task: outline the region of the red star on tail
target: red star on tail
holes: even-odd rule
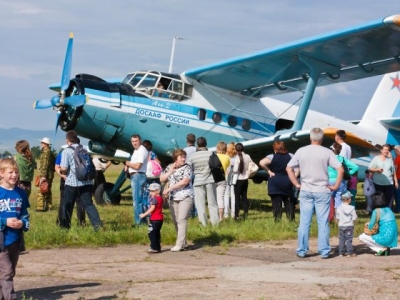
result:
[[[398,75],[397,73],[395,78],[391,78],[391,79],[393,82],[393,84],[392,89],[396,87],[400,92],[400,78],[399,80]]]

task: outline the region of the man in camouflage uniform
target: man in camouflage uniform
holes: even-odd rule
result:
[[[49,192],[44,194],[41,193],[39,189],[36,207],[36,211],[46,211],[52,209],[52,195],[51,190],[52,182],[54,177],[55,161],[55,157],[54,153],[50,150],[50,139],[45,137],[41,141],[41,147],[42,149],[40,157],[39,167],[39,171],[40,179],[48,181],[49,188]]]

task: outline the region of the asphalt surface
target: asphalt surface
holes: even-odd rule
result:
[[[309,257],[299,258],[295,255],[296,241],[245,244],[232,247],[199,247],[193,244],[187,251],[177,252],[168,251],[171,247],[165,246],[162,252],[157,254],[148,254],[146,246],[125,246],[98,248],[58,249],[28,251],[20,257],[14,284],[20,299],[78,299],[82,300],[131,299],[316,299],[400,299],[398,291],[400,279],[400,249],[393,249],[389,257],[377,257],[355,239],[354,243],[357,257],[352,258],[336,256],[335,249],[338,240],[334,238],[330,240],[333,247],[331,259],[322,259],[317,253],[316,239],[311,241]]]

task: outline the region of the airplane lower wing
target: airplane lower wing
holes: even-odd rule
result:
[[[310,129],[293,132],[287,132],[269,137],[242,142],[246,153],[250,155],[254,162],[258,163],[263,158],[269,154],[273,154],[272,144],[278,140],[284,142],[289,152],[294,153],[299,148],[310,144]],[[352,149],[352,157],[360,157],[369,156],[373,152],[377,151],[375,146],[361,138],[351,133],[346,132],[346,143],[350,145]],[[332,145],[335,140],[335,134],[338,129],[334,128],[323,128],[324,134],[323,146],[328,147]]]
[[[319,86],[365,78],[400,70],[400,15],[394,15],[386,18],[370,22],[366,24],[313,37],[288,44],[194,69],[186,71],[183,75],[199,82],[248,95],[262,97],[302,90],[306,87],[310,74],[315,72],[319,74],[317,86]]]

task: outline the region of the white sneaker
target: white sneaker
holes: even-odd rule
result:
[[[178,246],[173,246],[175,247],[171,248],[171,251],[174,252],[178,252],[184,250],[182,248]]]

